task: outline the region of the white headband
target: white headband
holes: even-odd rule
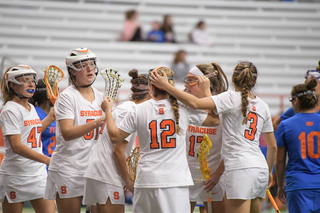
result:
[[[193,74],[195,76],[203,76],[204,75],[200,70],[199,68],[195,67],[194,67],[190,69],[189,73]]]

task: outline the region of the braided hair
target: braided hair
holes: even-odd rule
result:
[[[235,68],[233,74],[233,81],[235,85],[236,86],[240,89],[241,93],[241,108],[242,114],[244,118],[243,119],[242,124],[246,124],[247,120],[247,107],[249,103],[247,97],[248,99],[248,94],[255,85],[258,74],[255,66],[252,62],[246,61],[241,61]]]
[[[179,105],[176,98],[170,94],[169,94],[165,91],[154,86],[155,91],[154,96],[155,97],[157,97],[158,94],[168,94],[169,96],[169,101],[173,109],[174,114],[176,123],[176,131],[179,136],[180,131],[179,122],[180,115],[179,110]],[[156,71],[161,77],[162,75],[161,71],[163,71],[165,74],[166,72],[167,77],[172,77],[174,76],[174,72],[170,69],[166,67],[160,67],[156,68],[152,71]],[[174,86],[174,81],[175,80],[172,79],[168,80],[169,83]]]

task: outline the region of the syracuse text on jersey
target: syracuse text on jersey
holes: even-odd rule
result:
[[[196,133],[209,134],[216,135],[216,133],[217,129],[215,128],[199,127],[197,127],[189,125],[188,127],[188,131],[191,132]]]

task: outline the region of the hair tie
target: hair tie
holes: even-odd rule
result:
[[[291,96],[291,98],[289,98],[289,99],[291,103],[294,98],[299,98],[299,97],[307,95],[312,94],[316,101],[317,101],[317,99],[315,91],[307,90],[309,91],[302,92],[295,95]]]

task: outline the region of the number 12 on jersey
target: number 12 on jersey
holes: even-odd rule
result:
[[[158,121],[154,120],[149,123],[149,129],[151,138],[150,148],[153,149],[159,149],[161,143],[161,148],[175,148],[176,146],[176,138],[169,137],[175,135],[175,123],[173,120],[169,119],[165,119],[165,120],[160,121],[160,128],[161,134],[160,132],[160,136],[158,139],[158,128],[157,130]]]

